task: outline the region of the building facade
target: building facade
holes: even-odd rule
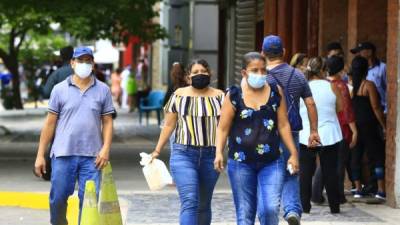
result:
[[[223,73],[220,87],[224,88],[233,84],[238,84],[241,78],[240,71],[241,58],[244,53],[251,51],[260,51],[263,37],[270,34],[278,34],[283,40],[286,51],[285,59],[287,60],[295,53],[299,52],[306,53],[310,56],[325,55],[325,47],[329,42],[336,41],[340,42],[345,50],[345,55],[347,62],[351,61],[353,56],[348,50],[355,47],[357,43],[364,41],[373,42],[377,47],[377,56],[387,63],[388,85],[388,105],[386,151],[386,171],[387,203],[391,206],[395,207],[400,205],[400,161],[395,156],[400,154],[400,124],[398,92],[399,38],[399,0],[378,0],[374,1],[364,0],[241,0],[232,1],[220,0],[220,20],[218,24],[222,24],[219,37],[219,67]]]
[[[204,58],[209,61],[214,71],[213,85],[221,89],[225,89],[231,85],[240,83],[241,78],[241,60],[244,53],[251,51],[261,51],[263,36],[271,34],[276,34],[282,37],[286,51],[285,57],[287,61],[294,53],[301,52],[306,53],[310,56],[325,55],[325,47],[329,42],[336,41],[340,42],[345,50],[345,56],[348,63],[352,60],[352,54],[347,51],[363,41],[370,41],[376,45],[378,57],[387,62],[388,84],[388,103],[386,153],[386,181],[388,200],[388,204],[394,207],[400,205],[400,161],[395,157],[400,154],[400,132],[400,117],[397,112],[400,105],[398,94],[399,15],[399,0],[393,0],[252,0],[169,0],[162,3],[160,19],[168,31],[170,37],[160,43],[160,75],[163,84],[169,84],[169,71],[173,62],[178,61],[186,65],[191,58]]]
[[[219,75],[218,66],[218,48],[219,14],[219,7],[218,0],[166,0],[161,4],[160,11],[160,17],[161,23],[167,30],[169,37],[161,42],[160,51],[160,63],[161,69],[159,74],[162,79],[164,85],[169,84],[169,72],[174,62],[180,62],[186,65],[194,58],[203,58],[209,62],[214,74],[212,81],[215,86],[218,79],[217,73]]]

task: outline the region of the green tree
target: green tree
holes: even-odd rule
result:
[[[129,37],[133,36],[137,36],[143,41],[152,41],[166,36],[165,30],[158,24],[153,23],[152,19],[159,14],[154,9],[154,4],[161,0],[84,0],[86,1],[75,0],[0,0],[0,57],[9,71],[13,74],[12,84],[13,88],[14,107],[19,109],[23,108],[20,95],[19,64],[19,56],[21,48],[29,35],[32,34],[46,35],[51,34],[50,24],[53,22],[60,24],[62,30],[68,32],[74,37],[84,40],[94,40],[102,38],[106,38],[110,39],[115,43],[128,41]]]
[[[63,36],[58,34],[40,35],[33,32],[30,32],[27,39],[23,44],[20,51],[19,56],[19,60],[24,68],[24,76],[26,79],[28,90],[28,96],[30,100],[37,101],[40,95],[39,90],[40,86],[36,83],[40,78],[43,82],[46,78],[46,74],[41,71],[39,74],[38,71],[46,63],[50,65],[58,58],[54,53],[59,51],[63,47],[67,45],[67,44]]]

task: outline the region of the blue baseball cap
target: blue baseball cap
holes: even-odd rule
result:
[[[269,35],[264,38],[262,47],[262,51],[266,53],[278,54],[283,52],[283,46],[282,41],[280,37],[275,35]]]
[[[73,55],[73,58],[77,58],[84,55],[88,55],[92,57],[93,59],[93,53],[91,49],[87,47],[82,46],[80,47],[75,48]]]

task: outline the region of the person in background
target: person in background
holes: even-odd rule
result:
[[[139,105],[142,98],[143,98],[147,97],[151,90],[151,86],[149,82],[148,67],[147,63],[144,57],[140,57],[138,61],[138,64],[135,71],[135,77],[137,85],[136,102],[137,105]]]
[[[122,81],[121,74],[122,70],[121,68],[117,68],[111,75],[111,90],[115,103],[116,101],[118,105],[121,109],[121,98],[122,94],[121,81]]]
[[[300,71],[285,63],[283,59],[284,55],[284,50],[281,38],[272,34],[264,38],[262,48],[262,54],[266,57],[268,74],[266,79],[270,83],[275,83],[282,87],[284,91],[287,105],[288,114],[288,118],[291,126],[292,134],[297,150],[299,145],[299,131],[303,129],[302,122],[299,112],[299,104],[300,98],[304,99],[307,107],[310,123],[308,124],[311,131],[310,133],[308,145],[311,146],[315,146],[319,143],[318,126],[318,119],[317,110],[308,84],[304,76]],[[290,222],[290,225],[299,225],[302,212],[299,189],[299,183],[297,174],[291,174],[286,170],[283,188],[282,200],[285,219]],[[279,146],[281,147],[286,165],[290,155],[287,146],[283,143]]]
[[[340,57],[345,58],[344,52],[342,46],[339,42],[330,42],[326,47],[326,55],[325,60],[333,56],[337,56]],[[345,72],[341,73],[341,79],[347,83],[348,81],[349,83],[349,77],[347,73],[346,72],[349,71],[347,64],[346,66],[345,64],[344,69]]]
[[[290,61],[290,66],[294,67],[295,68],[300,70],[303,74],[305,73],[308,61],[309,60],[306,54],[302,53],[297,53],[295,54],[294,54]]]
[[[140,102],[137,101],[138,88],[137,81],[135,78],[135,74],[133,73],[132,72],[129,76],[127,83],[126,90],[126,91],[128,95],[128,104],[129,112],[134,112],[140,103]]]
[[[121,99],[121,108],[125,109],[129,107],[128,104],[128,94],[126,88],[127,90],[127,85],[129,78],[130,77],[132,68],[130,64],[129,66],[126,66],[124,70],[121,73],[121,88],[122,92]]]
[[[368,60],[368,71],[367,80],[374,82],[380,97],[380,103],[385,114],[387,113],[387,104],[386,97],[387,83],[386,64],[380,60],[378,58],[376,54],[376,48],[374,44],[370,42],[363,42],[359,44],[354,48],[350,51],[354,54],[358,54]]]
[[[326,57],[329,58],[332,56],[335,56],[344,57],[344,52],[342,47],[340,43],[338,42],[330,42],[326,47]]]
[[[344,58],[334,55],[326,60],[328,72],[328,78],[335,87],[339,90],[341,97],[343,105],[342,110],[337,113],[343,137],[343,141],[340,148],[339,153],[338,173],[339,175],[339,187],[340,203],[344,203],[347,202],[344,193],[344,188],[345,170],[347,169],[348,176],[353,184],[351,166],[351,151],[355,146],[357,142],[357,134],[358,134],[355,122],[355,117],[352,105],[350,93],[347,84],[341,79],[344,67]]]
[[[299,138],[300,142],[300,189],[303,212],[310,213],[311,207],[310,203],[312,190],[312,180],[316,167],[316,156],[319,156],[324,185],[327,191],[329,205],[331,213],[340,213],[339,197],[338,160],[338,154],[342,137],[340,126],[336,113],[342,111],[341,97],[340,92],[332,83],[326,80],[323,74],[323,59],[319,57],[309,59],[306,76],[309,81],[310,88],[313,95],[318,113],[318,134],[320,135],[321,141],[317,147],[308,147],[308,140],[310,133],[309,123],[307,108],[303,100],[300,103],[300,113],[304,127],[300,132]]]
[[[63,62],[63,65],[58,69],[51,73],[41,91],[44,98],[49,98],[52,91],[55,85],[65,80],[65,79],[73,74],[73,70],[70,63],[74,50],[72,46],[66,46],[60,50],[60,56]]]
[[[188,86],[187,74],[186,73],[184,67],[181,63],[177,62],[174,62],[172,66],[170,73],[171,84],[169,85],[164,101],[163,105],[165,106],[168,102],[170,98],[177,89]],[[172,149],[175,141],[175,130],[171,135],[170,140],[169,138],[170,145],[170,149]]]
[[[214,168],[216,137],[216,132],[219,119],[221,115],[221,108],[224,94],[221,90],[215,89],[209,86],[211,77],[211,70],[207,61],[200,59],[198,60],[193,60],[189,65],[187,70],[189,86],[177,89],[170,98],[164,109],[166,113],[165,120],[156,148],[152,153],[152,157],[155,158],[159,156],[161,151],[174,131],[175,131],[175,143],[172,148],[170,162],[170,167],[173,179],[177,187],[181,203],[180,216],[180,225],[210,225],[212,220],[211,204],[214,188],[218,179],[219,173]]]
[[[353,86],[352,97],[353,108],[356,118],[356,124],[358,132],[358,140],[355,148],[352,152],[352,162],[353,178],[356,187],[356,191],[354,194],[354,198],[360,198],[363,196],[361,184],[361,169],[363,154],[366,153],[370,166],[374,167],[374,172],[373,176],[377,179],[378,189],[375,198],[385,200],[386,198],[384,177],[385,165],[385,153],[384,142],[379,132],[381,128],[385,137],[386,125],[385,120],[381,104],[380,104],[378,91],[375,85],[372,81],[367,80],[367,76],[369,67],[368,60],[361,56],[356,56],[352,62],[352,74]]]
[[[222,173],[224,167],[223,152],[229,135],[229,157],[227,166],[229,178],[231,184],[236,211],[237,225],[253,225],[257,213],[261,225],[278,225],[279,221],[280,198],[281,198],[286,165],[279,149],[281,137],[290,151],[290,156],[287,163],[293,169],[293,173],[298,172],[298,153],[293,140],[288,120],[285,100],[282,89],[275,84],[266,83],[267,78],[265,60],[261,53],[251,52],[244,55],[241,72],[245,82],[242,87],[234,86],[230,88],[222,107],[221,119],[217,131],[217,153],[214,165],[215,169]]]
[[[96,78],[100,81],[104,83],[107,83],[105,74],[104,74],[97,63],[96,65],[95,63],[93,72]]]
[[[175,91],[180,88],[185,87],[188,85],[187,79],[187,75],[185,71],[184,66],[179,62],[174,62],[172,65],[172,67],[170,73],[170,78],[171,82],[166,93],[166,94],[163,105],[165,106]]]
[[[346,84],[348,90],[351,86],[350,83],[349,75],[344,72],[344,66],[343,51],[340,43],[336,42],[328,43],[327,50],[327,57],[324,57],[325,65],[323,70],[325,75],[327,79],[331,81],[340,89],[342,94],[343,100],[347,99],[348,100],[345,93],[350,91],[346,91],[343,85],[342,81]],[[355,135],[354,131],[356,130],[355,123],[350,123],[353,129],[350,129],[348,121],[349,117],[345,118],[343,112],[346,110],[352,110],[349,106],[344,103],[344,111],[338,113],[339,120],[344,138],[343,143],[345,146],[341,147],[339,153],[339,163],[338,167],[339,171],[339,179],[341,182],[339,183],[340,199],[340,203],[345,203],[347,201],[344,195],[344,191],[343,187],[342,176],[344,180],[344,168],[346,168],[348,174],[351,181],[352,181],[351,162],[351,153],[347,150],[350,144],[353,135]],[[311,201],[316,204],[323,204],[325,200],[323,193],[324,188],[321,168],[322,167],[318,166],[313,178],[312,195]],[[339,69],[341,67],[340,76],[340,81],[336,79],[337,77],[335,73],[332,77],[332,70],[335,71]],[[354,189],[354,182],[352,182],[352,189]],[[342,166],[342,163],[345,163],[345,167]],[[354,121],[354,116],[350,120]],[[332,56],[335,59],[331,60]],[[350,113],[345,115],[351,115]],[[356,142],[351,142],[354,144]]]

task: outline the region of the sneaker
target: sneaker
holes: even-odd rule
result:
[[[355,191],[353,197],[357,199],[360,198],[364,197],[363,196],[362,192],[360,191]]]
[[[298,213],[290,213],[287,217],[287,219],[288,225],[300,225],[300,219],[298,215],[296,214]]]
[[[353,196],[357,191],[357,189],[356,188],[352,188],[350,191]]]
[[[386,200],[386,194],[383,192],[377,192],[375,196],[376,199],[385,200]]]

